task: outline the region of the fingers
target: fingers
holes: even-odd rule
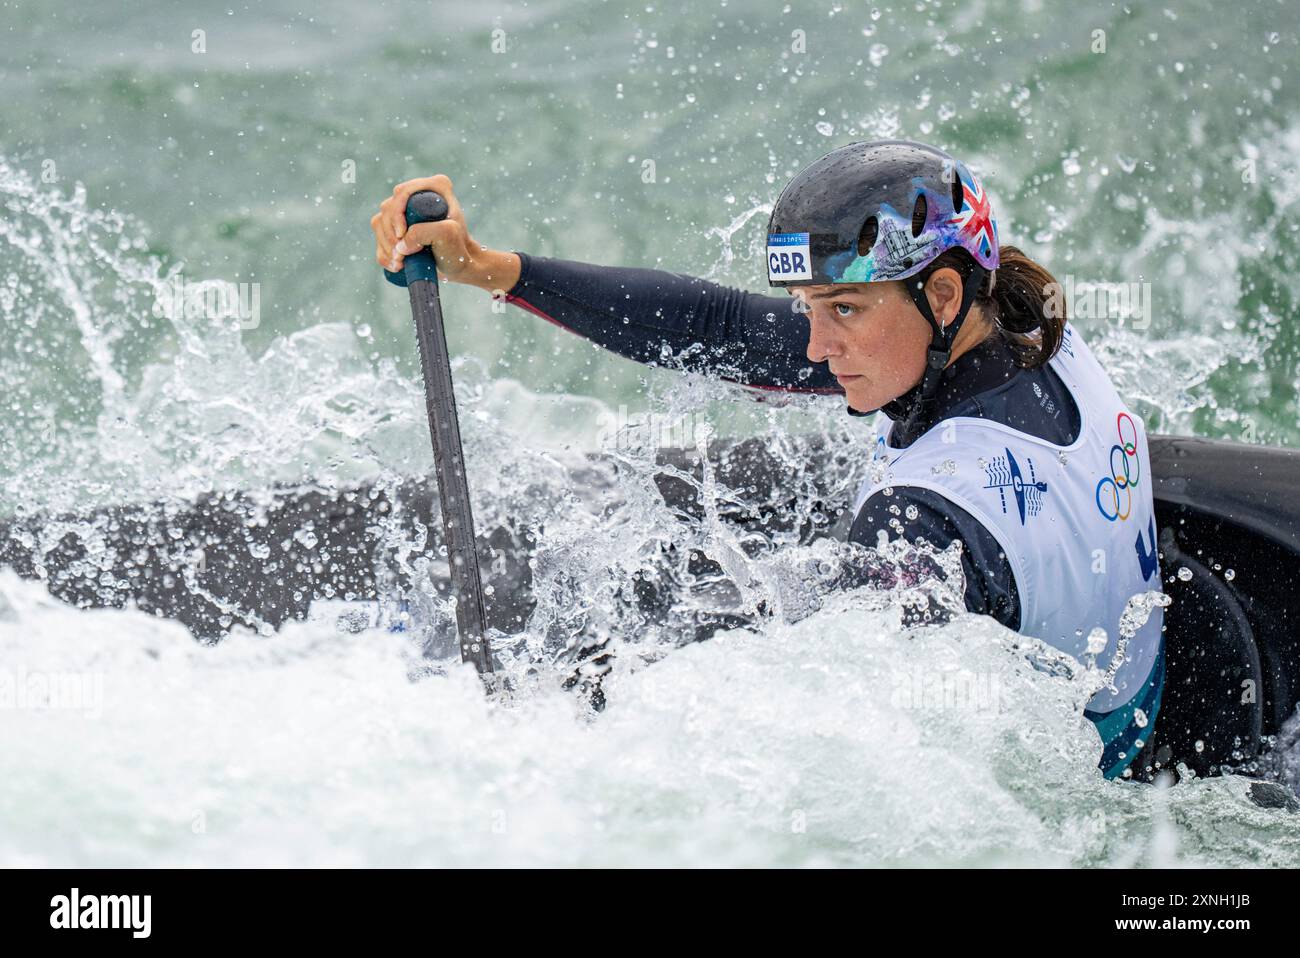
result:
[[[431,246],[436,254],[449,244],[448,241],[453,240],[458,232],[458,224],[446,221],[421,223],[409,228],[405,236],[395,244],[395,251],[406,256],[426,246]]]
[[[405,258],[427,247],[432,250],[441,269],[445,270],[454,278],[458,277],[470,262],[471,258],[467,247],[466,236],[463,226],[454,220],[417,224],[409,228],[405,236],[386,249],[382,243],[377,245],[376,260],[387,270],[395,272],[403,268]]]
[[[408,229],[406,235],[394,245],[393,256],[399,264],[404,262],[404,258],[427,247],[432,251],[441,269],[445,270],[453,276],[458,276],[469,261],[463,226],[453,221],[436,222],[416,224]]]
[[[381,204],[381,211],[390,235],[394,241],[403,237],[406,231],[405,211],[410,195],[425,190],[433,190],[441,194],[447,201],[450,209],[459,214],[460,208],[454,196],[451,180],[442,173],[403,182],[394,187],[393,195]],[[449,216],[449,218],[461,218],[458,216]]]
[[[430,245],[438,257],[440,268],[445,257],[448,261],[447,266],[455,274],[470,261],[463,210],[453,191],[451,180],[444,173],[405,181],[394,187],[392,195],[380,203],[380,210],[370,221],[376,240],[376,260],[381,267],[392,272],[402,270],[405,257]],[[408,231],[405,215],[407,203],[412,195],[423,190],[434,190],[444,198],[448,205],[448,217],[439,223],[418,224]]]
[[[382,267],[391,271],[395,271],[393,264],[393,249],[395,241],[388,232],[382,213],[376,213],[369,222],[376,237],[376,260]]]

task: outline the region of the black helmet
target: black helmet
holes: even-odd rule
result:
[[[767,257],[769,284],[775,287],[902,280],[919,273],[945,251],[957,247],[967,250],[975,264],[965,279],[963,303],[954,321],[945,330],[937,325],[920,281],[905,284],[917,307],[933,328],[926,375],[919,387],[922,398],[930,397],[948,360],[951,344],[987,272],[998,268],[998,235],[989,200],[979,182],[964,164],[934,147],[910,141],[885,140],[850,144],[825,155],[795,176],[778,197],[768,224]]]
[[[850,144],[831,152],[798,173],[782,192],[772,211],[768,228],[768,271],[770,286],[782,286],[900,280],[915,274],[948,249],[961,245],[987,271],[998,267],[997,229],[988,200],[978,181],[963,164],[942,151],[920,143],[893,140]]]

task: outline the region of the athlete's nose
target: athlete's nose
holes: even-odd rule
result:
[[[834,328],[834,324],[816,317],[815,313],[810,311],[806,314],[810,325],[809,341],[807,351],[807,356],[810,361],[816,363],[824,362],[831,357],[840,355],[841,351],[840,344]]]

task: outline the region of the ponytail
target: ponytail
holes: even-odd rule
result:
[[[1000,245],[998,269],[986,274],[974,301],[1022,368],[1037,368],[1048,362],[1060,347],[1067,318],[1061,287],[1049,271],[1014,246]],[[938,256],[922,274],[923,278],[944,267],[955,268],[965,280],[973,267],[975,261],[965,249],[953,248]]]

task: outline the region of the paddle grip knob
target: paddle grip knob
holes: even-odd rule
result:
[[[405,215],[408,228],[419,223],[440,221],[446,218],[449,212],[448,204],[440,194],[430,189],[413,194],[408,200]],[[402,271],[396,273],[385,270],[385,276],[390,283],[403,287],[418,280],[437,282],[436,262],[431,252],[427,248],[405,257]]]

